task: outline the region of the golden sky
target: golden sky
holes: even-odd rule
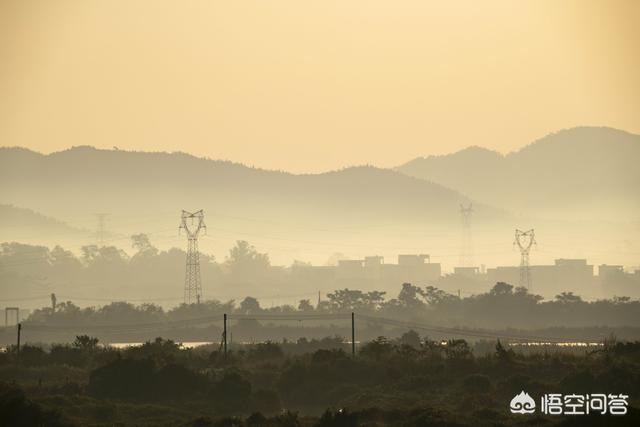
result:
[[[328,170],[364,162],[388,168],[420,155],[447,153],[474,144],[508,153],[554,130],[581,125],[604,125],[640,134],[640,1],[544,0],[519,1],[331,0],[216,1],[118,0],[0,0],[0,146],[25,146],[45,153],[79,145],[152,151],[185,151],[198,155],[299,172]]]

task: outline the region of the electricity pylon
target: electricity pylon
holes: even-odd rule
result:
[[[519,247],[521,255],[519,286],[531,290],[532,286],[532,280],[529,265],[529,253],[532,246],[536,245],[534,229],[531,229],[527,231],[523,231],[516,229],[515,232],[515,239],[513,244]]]
[[[95,215],[97,218],[97,222],[96,237],[100,245],[104,245],[104,239],[106,231],[105,222],[106,217],[110,214],[107,213],[96,213]]]
[[[461,241],[460,264],[461,267],[473,267],[473,251],[473,245],[471,229],[471,217],[473,212],[473,208],[470,202],[468,206],[460,205],[460,209],[462,230]]]
[[[206,234],[206,226],[204,223],[204,214],[202,209],[193,213],[182,210],[180,230],[184,230],[188,239],[188,245],[186,261],[185,283],[184,288],[184,304],[190,304],[194,302],[199,304],[201,299],[202,293],[199,256],[198,245],[198,235],[203,229]]]

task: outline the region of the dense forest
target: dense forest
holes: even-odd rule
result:
[[[353,358],[339,338],[276,344],[272,342],[232,347],[227,355],[213,346],[185,350],[174,342],[157,338],[138,347],[121,350],[101,346],[96,338],[79,335],[72,344],[44,347],[27,345],[18,353],[14,346],[0,356],[0,425],[44,425],[48,426],[105,425],[213,426],[217,427],[388,426],[419,427],[430,425],[446,426],[511,425],[637,425],[640,420],[637,397],[640,391],[640,343],[624,343],[608,340],[599,350],[565,351],[558,349],[525,355],[498,342],[485,342],[482,356],[465,340],[434,341],[409,330],[397,339],[377,338],[363,345]],[[585,417],[511,414],[508,410],[510,399],[524,389],[538,400],[543,393],[590,393],[606,391],[630,395],[628,414],[622,417],[595,414]]]

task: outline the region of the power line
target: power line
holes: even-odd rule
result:
[[[39,330],[92,331],[107,333],[115,333],[153,331],[164,330],[222,322],[224,317],[220,314],[195,318],[146,323],[81,325],[77,323],[69,324],[48,324],[22,323],[26,330],[39,331]],[[551,338],[544,336],[526,335],[445,327],[378,316],[358,314],[356,316],[366,322],[410,329],[415,329],[455,336],[496,339],[504,339],[516,341],[541,341],[555,343],[572,341],[564,338]],[[351,313],[331,313],[323,314],[319,313],[311,314],[295,313],[293,314],[233,314],[226,316],[231,320],[248,320],[295,321],[314,320],[318,321],[345,320],[351,319]],[[588,338],[596,341],[598,339]]]

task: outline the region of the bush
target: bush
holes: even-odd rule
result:
[[[99,368],[91,372],[88,387],[88,391],[92,396],[106,398],[129,399],[138,399],[154,397],[156,392],[154,378],[154,364],[148,359],[137,360],[133,359],[120,359],[109,364]]]
[[[261,389],[252,394],[251,399],[251,407],[256,411],[261,413],[270,414],[274,414],[279,413],[282,409],[282,404],[279,395],[275,391],[271,390]]]
[[[357,427],[358,423],[358,419],[357,414],[350,413],[346,410],[339,410],[334,412],[327,410],[321,417],[314,427]]]
[[[22,391],[16,387],[8,385],[5,383],[0,383],[0,425],[10,427],[35,426],[62,427],[71,426],[71,424],[64,421],[58,412],[44,409],[38,405],[27,399]]]
[[[349,359],[349,358],[343,349],[333,349],[331,350],[321,349],[316,351],[312,355],[311,360],[312,364],[319,364],[335,362],[335,361]]]
[[[28,345],[21,346],[21,349],[19,359],[21,364],[23,364],[26,366],[36,366],[45,364],[47,361],[47,353],[40,347]]]
[[[284,354],[280,345],[268,341],[268,342],[256,344],[254,347],[249,349],[247,356],[249,360],[258,361],[267,360],[280,359],[284,358]]]
[[[263,427],[267,424],[267,419],[264,415],[259,412],[254,412],[246,419],[246,423],[247,427]]]
[[[189,396],[195,393],[202,392],[206,389],[207,383],[206,378],[181,365],[173,364],[168,364],[155,373],[155,380],[156,388],[159,397],[176,399],[185,396]]]
[[[221,411],[232,412],[236,412],[246,408],[251,395],[251,383],[245,379],[239,374],[235,372],[227,372],[214,386],[214,396],[215,402]]]
[[[463,383],[466,390],[472,393],[478,392],[483,393],[489,392],[491,389],[491,381],[489,377],[485,375],[481,374],[471,374],[464,378]]]
[[[49,356],[51,362],[55,364],[66,365],[77,367],[85,367],[88,359],[87,354],[78,348],[73,348],[67,345],[52,345]]]

